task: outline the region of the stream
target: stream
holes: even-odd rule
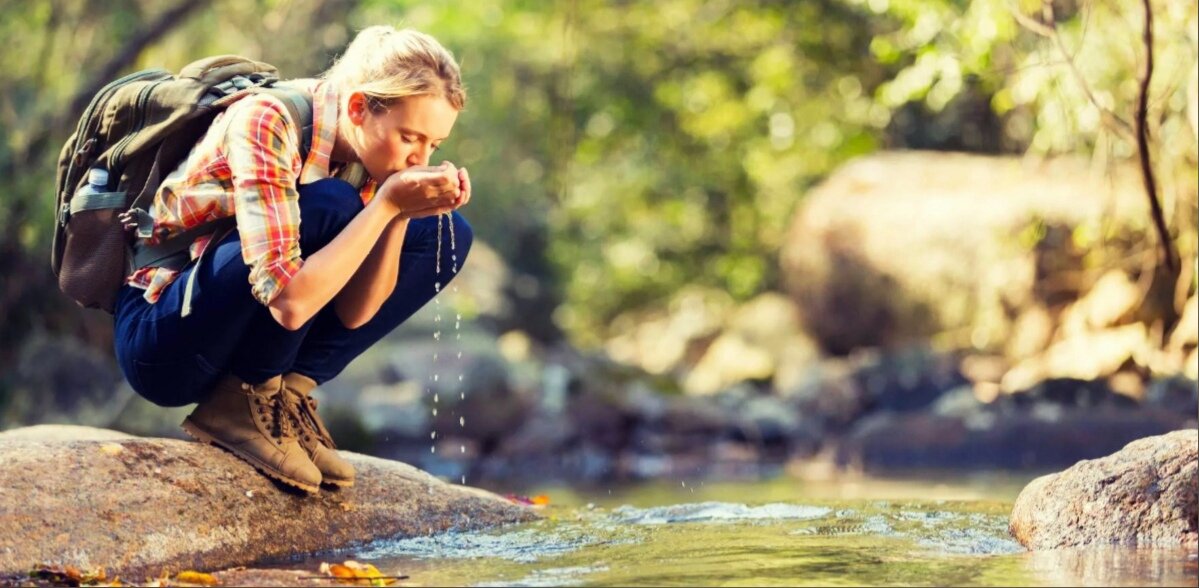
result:
[[[1032,476],[981,476],[947,480],[916,478],[813,482],[784,478],[752,482],[659,482],[615,488],[528,487],[527,493],[548,495],[551,504],[540,508],[544,520],[497,529],[375,542],[361,549],[313,556],[265,567],[317,568],[321,562],[351,559],[374,564],[386,574],[408,575],[402,586],[511,586],[725,585],[730,586],[817,585],[970,585],[974,586],[1195,585],[1199,571],[1195,554],[1179,549],[1098,548],[1028,553],[1007,534],[1007,517],[1017,493]]]

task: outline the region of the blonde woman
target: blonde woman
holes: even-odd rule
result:
[[[137,393],[162,407],[199,403],[182,425],[196,439],[222,446],[272,478],[311,493],[321,485],[352,486],[355,470],[339,456],[309,393],[435,297],[436,285],[452,280],[451,261],[464,262],[472,240],[471,229],[457,210],[471,200],[469,173],[447,162],[430,167],[430,156],[449,135],[466,99],[458,67],[450,53],[433,38],[417,31],[378,26],[361,31],[331,69],[317,79],[292,82],[312,95],[312,143],[302,162],[295,123],[278,97],[251,93],[225,109],[182,165],[163,182],[153,203],[154,239],[164,239],[215,218],[235,216],[237,229],[220,238],[198,237],[189,250],[192,262],[180,271],[148,267],[133,274],[121,291],[115,313],[116,358]]]

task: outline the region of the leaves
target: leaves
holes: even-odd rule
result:
[[[118,578],[113,578],[110,582],[107,578],[105,568],[101,567],[89,572],[82,571],[76,567],[68,565],[64,566],[56,565],[39,564],[30,570],[29,575],[30,579],[46,581],[54,585],[79,586],[122,586]]]
[[[351,560],[347,560],[340,564],[321,563],[320,572],[347,584],[377,586],[389,586],[398,580],[409,578],[405,575],[385,576],[372,564],[364,564]]]
[[[521,495],[507,494],[505,498],[514,503],[528,506],[539,507],[544,507],[550,504],[550,498],[546,495],[538,495],[531,497]]]
[[[209,574],[189,570],[181,572],[176,576],[175,580],[180,583],[197,584],[208,586],[216,586],[218,582],[215,577]]]

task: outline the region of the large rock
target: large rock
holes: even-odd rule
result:
[[[995,348],[1011,338],[1013,318],[1006,311],[1040,305],[1053,308],[1076,299],[1090,285],[1045,277],[1083,275],[1083,256],[1092,249],[1078,246],[1077,226],[1094,227],[1105,217],[1122,226],[1147,214],[1136,171],[1125,166],[1113,171],[1112,179],[1094,173],[1088,161],[1062,158],[1040,162],[1019,158],[931,152],[890,152],[868,156],[849,162],[811,192],[796,211],[780,256],[787,289],[798,305],[804,325],[826,350],[839,355],[859,347],[896,345],[944,332],[956,344]]]
[[[1021,492],[1014,506],[1010,522],[1011,533],[1022,545],[1035,550],[1095,544],[1116,544],[1172,546],[1183,545],[1193,549],[1199,545],[1199,505],[1196,498],[1199,485],[1199,430],[1183,430],[1131,442],[1119,452],[1101,459],[1083,461],[1064,471],[1035,479]]]
[[[163,570],[217,570],[290,555],[342,548],[382,538],[427,535],[452,530],[474,529],[536,518],[530,511],[482,490],[448,484],[405,464],[343,452],[359,471],[355,487],[306,496],[277,485],[225,451],[200,443],[148,438],[111,438],[110,431],[58,431],[43,427],[41,441],[10,431],[0,441],[0,575],[26,571],[36,564],[70,565],[87,570],[103,566],[109,574],[129,578],[157,577]],[[61,441],[62,434],[83,440]]]

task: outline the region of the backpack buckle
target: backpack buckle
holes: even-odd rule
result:
[[[142,239],[149,239],[153,234],[154,221],[152,216],[146,211],[140,208],[133,208],[122,213],[118,217],[126,231],[134,230],[137,238]]]

